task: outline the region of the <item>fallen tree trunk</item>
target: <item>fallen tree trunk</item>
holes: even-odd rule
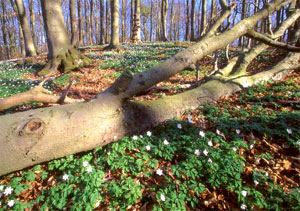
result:
[[[126,99],[183,70],[208,54],[227,45],[238,37],[248,32],[257,21],[292,1],[277,0],[255,15],[242,21],[236,26],[220,35],[216,36],[212,31],[197,44],[173,57],[157,67],[136,75],[124,74],[108,89],[98,95],[96,99],[87,102],[33,110],[7,115],[0,117],[0,175],[4,174],[43,162],[79,152],[90,150],[98,146],[102,146],[117,140],[125,135],[133,134],[156,125],[171,118],[178,116],[185,110],[218,100],[222,96],[229,95],[246,87],[271,78],[280,79],[293,69],[298,67],[299,53],[289,54],[287,58],[270,70],[252,76],[230,77],[213,77],[198,88],[176,95],[162,98],[158,100],[147,102],[131,102]],[[214,25],[213,30],[219,28]]]

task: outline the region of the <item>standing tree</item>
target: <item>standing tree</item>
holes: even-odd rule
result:
[[[78,21],[78,34],[79,32],[78,37],[78,46],[81,46],[83,42],[82,26],[82,20],[81,9],[82,3],[81,5],[81,0],[79,0],[77,1],[77,5]]]
[[[25,45],[26,56],[35,56],[37,55],[35,47],[31,34],[27,18],[26,11],[24,7],[23,0],[16,0],[16,3],[18,14],[22,28],[24,37],[24,41]]]
[[[127,6],[127,2],[126,0],[122,0],[122,42],[125,42],[126,36],[126,12],[127,8],[126,4]]]
[[[135,0],[134,7],[133,25],[132,37],[131,40],[133,43],[137,43],[141,42],[141,21],[140,23],[141,14],[140,9],[141,11],[141,0]]]
[[[90,63],[89,59],[83,55],[71,45],[68,34],[65,28],[64,23],[63,14],[60,0],[43,0],[42,3],[42,9],[44,21],[44,25],[47,36],[48,52],[48,61],[44,68],[39,72],[39,75],[46,75],[56,73],[57,71],[64,72],[69,72],[77,69]]]
[[[195,39],[195,5],[196,1],[194,0],[192,0],[191,3],[191,40],[194,41]]]
[[[166,41],[168,40],[167,37],[166,29],[167,25],[167,18],[168,4],[168,0],[161,0],[161,28],[162,26],[161,33],[161,39],[162,41]]]
[[[31,27],[32,37],[34,45],[34,46],[37,52],[37,42],[36,35],[35,31],[36,33],[35,21],[35,17],[34,4],[34,0],[30,0],[29,8],[30,16]]]
[[[204,33],[205,35],[206,29],[205,31],[206,27],[206,19],[207,15],[206,17],[207,9],[207,1],[205,0],[202,1],[201,16],[201,26],[199,32],[199,37],[201,37]]]
[[[75,0],[69,0],[70,17],[71,29],[71,44],[74,46],[78,45],[78,31],[76,25],[77,25],[76,22],[77,22],[76,19]]]
[[[190,30],[189,32],[190,26],[190,21],[188,20],[190,20],[189,16],[190,18],[190,14],[189,10],[190,12],[189,3],[191,1],[187,0],[186,1],[186,29],[185,36],[185,40],[189,40],[190,36]]]
[[[107,49],[118,49],[120,48],[119,33],[119,0],[111,0],[111,40],[109,46],[108,45]]]
[[[104,31],[104,0],[100,0],[100,43],[98,44],[103,45],[104,43],[104,34],[105,36]]]

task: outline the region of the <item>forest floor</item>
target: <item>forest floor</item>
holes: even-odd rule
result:
[[[300,210],[300,87],[300,72],[297,70],[281,82],[268,81],[264,84],[248,88],[231,96],[198,108],[192,108],[184,113],[181,118],[170,120],[148,131],[123,138],[119,141],[89,152],[69,156],[0,177],[0,210],[58,210],[62,209],[73,210],[229,210],[237,209],[248,210]],[[147,43],[140,45],[124,45],[121,51],[103,51],[102,47],[97,46],[85,49],[85,54],[94,60],[92,64],[80,71],[62,75],[56,75],[43,86],[59,96],[71,81],[75,81],[69,92],[68,97],[80,100],[88,100],[108,87],[126,70],[136,73],[150,68],[187,47],[190,43]],[[0,67],[0,99],[28,90],[40,83],[41,78],[35,75],[45,62],[46,57],[39,57],[20,63],[3,63]],[[132,100],[151,100],[185,91],[196,86],[196,72],[186,70],[166,81],[159,83],[155,88],[133,98]],[[273,65],[285,54],[269,49],[256,58],[247,71],[254,73]],[[200,61],[200,81],[213,70],[213,56],[208,56]],[[54,106],[37,102],[18,106],[0,113],[2,115],[47,106]],[[225,64],[225,54],[220,50],[220,68]],[[230,53],[231,57],[240,53],[237,49],[231,49]]]

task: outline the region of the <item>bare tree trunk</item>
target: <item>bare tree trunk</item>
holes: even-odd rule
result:
[[[111,41],[109,46],[107,47],[110,49],[116,49],[120,48],[119,35],[119,1],[117,0],[111,0]]]
[[[298,61],[300,57],[300,53],[290,53],[286,58],[271,69],[251,76],[235,77],[228,76],[224,77],[213,77],[199,87],[177,95],[165,97],[154,101],[132,102],[127,99],[160,82],[169,78],[194,64],[205,56],[224,47],[238,38],[250,32],[258,20],[266,17],[289,2],[283,0],[277,0],[251,17],[241,21],[230,29],[220,34],[215,33],[221,23],[212,26],[207,35],[199,42],[181,52],[157,66],[133,76],[128,73],[123,74],[111,87],[101,93],[94,99],[88,102],[31,110],[24,112],[1,116],[0,121],[0,158],[0,175],[24,168],[35,164],[82,151],[86,151],[109,143],[124,136],[133,134],[179,115],[187,109],[199,106],[209,102],[213,102],[222,97],[252,85],[271,78],[280,80],[293,69],[299,67]],[[231,13],[226,12],[221,15],[220,22]],[[60,4],[59,0],[55,0],[55,4]],[[43,1],[44,6],[48,1]]]
[[[52,0],[50,1],[46,0],[42,2],[42,9],[44,21],[44,25],[47,36],[48,52],[48,61],[43,70],[38,73],[41,75],[45,75],[54,73],[58,71],[63,72],[68,72],[79,68],[90,63],[89,59],[82,55],[72,46],[67,32],[65,28],[64,23],[63,14],[61,5],[60,0]]]
[[[105,0],[100,0],[100,45],[103,45],[104,43],[104,34],[105,36],[104,31],[104,3],[103,1]]]
[[[207,14],[206,16],[207,10],[207,1],[205,0],[203,0],[202,3],[201,19],[201,29],[199,35],[200,38],[203,34],[207,33],[206,32],[205,28],[207,23],[206,24],[206,20]]]
[[[127,6],[127,2],[126,0],[122,0],[122,42],[124,43],[126,39],[126,28],[127,30],[126,23],[126,14],[127,8],[126,4]]]
[[[35,47],[33,41],[30,31],[26,14],[26,9],[25,11],[24,5],[22,0],[16,0],[16,4],[20,21],[22,26],[23,31],[24,39],[25,46],[26,56],[35,56],[37,55]]]
[[[190,20],[189,16],[190,18],[189,5],[189,0],[186,0],[186,28],[185,39],[186,41],[190,39],[190,30],[189,32],[190,26],[190,21],[188,20]]]
[[[153,1],[150,1],[150,43],[152,41],[153,31]]]
[[[132,40],[130,40],[134,43],[138,43],[141,42],[141,21],[140,23],[141,13],[140,11],[141,7],[141,0],[135,0],[134,17],[134,25],[132,35]]]
[[[106,3],[106,27],[105,34],[106,32],[105,37],[106,43],[110,43],[109,42],[110,33],[109,35],[110,28],[110,21],[109,19],[110,15],[109,8],[110,8],[109,6],[110,0],[107,0]]]
[[[76,19],[75,4],[75,0],[69,0],[70,17],[71,29],[71,43],[73,46],[77,46],[78,44],[78,33],[76,25],[77,25],[76,22],[77,22]]]
[[[174,0],[172,0],[171,4],[170,19],[169,34],[169,40],[173,40],[173,36],[172,36],[174,24]]]
[[[166,31],[167,23],[167,18],[168,4],[168,0],[162,0],[161,3],[161,20],[162,26],[161,24],[162,28],[161,33],[162,33],[161,36],[161,40],[163,41],[167,41],[167,39],[168,41],[166,32],[167,30]]]
[[[21,53],[22,57],[25,57],[26,55],[24,41],[24,39],[22,27],[20,21],[19,16],[17,15],[19,36],[20,41],[19,41],[21,49]],[[15,2],[12,0],[10,0],[11,5],[15,13],[17,14],[17,10]],[[5,42],[4,35],[3,37],[3,38]]]
[[[93,41],[94,34],[93,31],[93,20],[94,16],[93,18],[94,12],[93,14],[94,8],[94,0],[90,0],[90,13],[89,28],[89,44],[92,45],[93,45],[94,42]]]
[[[31,29],[32,37],[34,45],[35,48],[37,53],[38,53],[37,50],[37,43],[36,34],[35,19],[34,3],[34,0],[30,0],[29,11],[30,11],[30,15]]]
[[[192,0],[191,3],[191,40],[194,41],[195,39],[195,5],[196,1],[194,0]]]
[[[81,0],[77,0],[77,5],[78,21],[78,33],[79,31],[78,40],[78,46],[81,46],[83,43],[82,25],[82,16],[81,9],[82,3],[81,5]]]

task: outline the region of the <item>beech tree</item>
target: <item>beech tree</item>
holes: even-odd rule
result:
[[[31,34],[29,26],[25,8],[24,7],[23,0],[16,0],[16,5],[20,22],[21,24],[24,37],[25,47],[26,56],[35,56],[37,55],[34,43]]]
[[[141,24],[140,20],[141,12],[140,13],[141,7],[141,0],[131,0],[134,1],[133,19],[133,23],[132,34],[131,40],[134,44],[135,43],[141,42]]]
[[[42,8],[44,23],[45,30],[47,35],[48,53],[48,61],[44,68],[39,72],[39,75],[46,75],[58,72],[69,72],[77,69],[88,64],[90,61],[87,57],[83,56],[79,51],[72,46],[68,35],[64,25],[64,21],[63,16],[60,0],[43,0],[42,3]]]
[[[83,151],[90,150],[98,146],[102,146],[117,140],[125,135],[130,135],[158,124],[166,120],[178,116],[187,109],[200,106],[208,102],[213,102],[224,96],[269,79],[279,80],[299,66],[300,48],[281,43],[276,39],[300,17],[300,10],[295,10],[272,35],[264,35],[252,30],[259,21],[293,1],[294,0],[276,0],[270,3],[250,17],[244,19],[234,26],[221,33],[217,33],[219,28],[235,7],[235,4],[228,6],[225,1],[221,0],[222,12],[219,17],[199,42],[184,50],[160,64],[146,71],[133,75],[128,72],[123,73],[107,90],[100,93],[93,99],[87,102],[75,103],[67,105],[37,109],[24,112],[0,116],[0,142],[1,146],[0,153],[0,175],[24,168],[39,163]],[[243,35],[259,40],[262,44],[258,45],[250,51],[232,59],[227,66],[210,76],[198,86],[191,90],[178,94],[161,98],[153,101],[133,102],[128,99],[184,70],[192,67],[205,56],[225,47]],[[253,75],[248,75],[246,68],[253,59],[268,46],[270,45],[292,51],[282,60],[273,67]],[[4,102],[0,100],[0,110]],[[51,7],[44,4],[44,9]],[[58,7],[59,0],[56,1]]]
[[[119,33],[119,1],[117,0],[112,0],[111,3],[111,39],[110,43],[108,47],[110,49],[116,49],[120,48]]]

